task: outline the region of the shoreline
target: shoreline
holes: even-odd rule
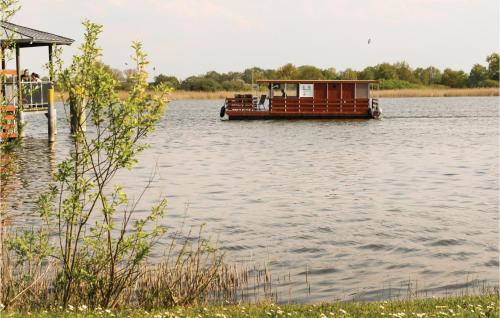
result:
[[[425,88],[419,88],[417,89],[376,90],[372,90],[372,96],[375,98],[399,98],[422,97],[469,97],[500,96],[500,88]],[[252,94],[252,92],[220,91],[211,92],[174,90],[169,96],[169,101],[190,100],[222,100],[228,97],[232,97],[236,94]],[[126,99],[127,95],[126,91],[119,90],[118,95],[120,99]],[[258,96],[265,92],[254,92],[254,95]],[[57,95],[56,100],[61,101],[60,95]],[[67,98],[67,93],[63,95]]]
[[[378,90],[373,90],[372,94],[374,98],[394,98],[417,97],[449,97],[482,96],[500,96],[500,88],[462,88],[458,89],[454,88],[419,88],[417,89]],[[244,94],[246,93],[251,94],[252,92],[217,91],[215,92],[191,91],[185,91],[179,90],[171,93],[170,99],[174,101],[179,100],[183,100],[196,99],[200,100],[223,99],[234,96],[234,94],[240,93]],[[260,95],[258,91],[256,95]]]

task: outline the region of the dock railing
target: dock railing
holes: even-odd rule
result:
[[[21,82],[23,110],[26,111],[33,111],[46,110],[49,105],[49,90],[52,86],[52,83],[49,81],[44,81],[40,82]]]
[[[48,110],[49,102],[49,90],[52,86],[52,82],[48,81],[44,81],[40,82],[21,82],[21,93],[22,109],[27,112]],[[8,104],[17,106],[17,83],[14,81],[10,81],[1,84],[2,88],[2,93],[4,96],[4,100],[12,101]]]

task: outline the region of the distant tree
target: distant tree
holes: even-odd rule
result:
[[[236,91],[251,90],[250,85],[245,84],[245,82],[244,81],[240,79],[235,79],[237,80],[230,80],[222,82],[221,84],[224,90],[231,91]]]
[[[488,70],[485,66],[479,64],[475,64],[472,68],[469,75],[468,82],[468,86],[473,87],[478,87],[482,86],[481,83],[486,80],[489,79],[489,75]]]
[[[277,79],[276,71],[272,69],[266,69],[264,72],[264,79]]]
[[[428,85],[429,85],[429,73],[424,68],[420,67],[418,67],[413,71],[413,75],[417,83],[418,82],[419,84]]]
[[[493,80],[499,81],[500,80],[499,73],[499,63],[500,57],[498,53],[493,53],[487,57],[486,60],[488,63],[488,74],[490,79]]]
[[[346,80],[356,80],[357,78],[357,72],[349,68],[347,68],[347,69],[342,72],[341,71],[340,77],[341,79]]]
[[[468,77],[466,73],[461,70],[457,71],[448,68],[443,71],[441,80],[441,84],[454,88],[462,88],[467,86]]]
[[[215,71],[209,71],[211,72],[207,72],[203,77],[203,78],[208,79],[214,80],[215,81],[219,83],[220,83],[224,80],[222,75]]]
[[[364,80],[373,80],[377,78],[376,75],[376,70],[375,68],[370,66],[371,67],[367,67],[360,72],[359,71],[358,77],[359,79]]]
[[[132,87],[133,87],[135,80],[136,76],[136,70],[134,69],[127,69],[123,71],[124,79],[124,80],[120,86],[121,86],[121,89],[128,90]]]
[[[441,74],[440,70],[436,68],[431,66],[432,67],[422,68],[421,67],[417,68],[413,71],[414,83],[416,83],[424,85],[430,85],[441,82]]]
[[[184,90],[195,91],[215,91],[222,90],[223,88],[221,84],[220,84],[216,81],[210,78],[191,76],[186,79],[181,83],[180,88]]]
[[[322,72],[324,79],[331,80],[333,80],[338,79],[339,75],[337,73],[336,69],[332,67],[327,69],[322,70]]]
[[[398,78],[395,67],[392,65],[388,63],[383,63],[375,66],[375,77],[378,79],[388,79],[386,80],[393,79],[398,79]]]
[[[178,79],[174,76],[170,76],[162,74],[157,75],[159,76],[155,76],[154,81],[150,84],[153,86],[157,86],[161,84],[166,84],[170,87],[176,89],[178,89],[180,85],[180,83]]]
[[[265,75],[265,71],[262,69],[257,67],[253,67],[245,70],[242,74],[242,78],[244,82],[250,84],[253,82],[255,83],[255,81],[260,79],[264,79]]]
[[[402,62],[398,62],[394,64],[394,66],[396,73],[398,79],[412,83],[416,83],[416,79],[413,73],[413,71],[407,62],[403,61]]]
[[[304,65],[297,68],[297,70],[298,76],[297,74],[297,79],[309,80],[313,80],[324,79],[324,77],[322,71],[318,68],[314,66],[306,65]]]
[[[97,62],[97,64],[101,66],[105,72],[106,72],[111,75],[114,80],[120,85],[124,82],[126,81],[126,79],[123,72],[121,70],[114,68],[113,68],[110,66],[101,62]]]
[[[437,68],[433,66],[430,66],[425,69],[429,76],[429,85],[440,83],[442,79],[442,72]]]
[[[276,77],[280,79],[296,79],[298,74],[297,69],[293,64],[289,63],[280,67],[276,72]]]

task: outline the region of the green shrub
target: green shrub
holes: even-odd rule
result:
[[[479,82],[478,87],[500,87],[500,82],[496,80],[486,79],[488,80],[486,80]]]
[[[181,83],[181,89],[189,91],[208,91],[212,92],[220,90],[222,90],[223,86],[213,79],[212,79],[193,76],[188,78]]]
[[[384,79],[380,81],[380,89],[386,89],[384,90],[393,89],[399,89],[416,88],[419,86],[418,85],[410,83],[411,82],[396,79],[392,79],[386,80]]]

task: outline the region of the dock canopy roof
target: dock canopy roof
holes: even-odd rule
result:
[[[17,47],[30,47],[54,45],[71,45],[75,40],[68,38],[42,31],[18,25],[4,21],[0,21],[0,43],[2,47],[5,47],[8,42],[15,42]]]
[[[276,79],[278,80],[258,80],[255,82],[260,83],[272,83],[279,84],[277,83],[290,84],[304,84],[325,83],[374,83],[376,84],[380,82],[377,80],[282,80]]]

